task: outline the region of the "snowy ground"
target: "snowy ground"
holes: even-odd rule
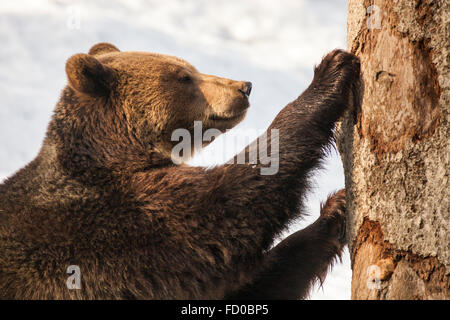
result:
[[[322,56],[334,48],[346,48],[346,0],[229,0],[225,1],[211,0],[149,0],[100,0],[96,1],[54,0],[14,0],[0,3],[0,94],[0,181],[33,159],[39,149],[53,108],[66,81],[64,72],[65,60],[74,53],[85,52],[94,44],[101,41],[112,42],[122,50],[149,51],[171,54],[186,59],[203,72],[238,80],[253,81],[253,90],[250,100],[252,105],[246,119],[238,128],[265,129],[284,105],[294,99],[306,88],[312,77],[313,65],[319,63]],[[343,187],[344,183],[343,171],[339,156],[334,152],[327,160],[325,168],[314,177],[315,188],[308,198],[310,216],[292,226],[291,232],[303,227],[318,217],[320,201],[325,199],[328,193]],[[311,295],[311,299],[349,299],[351,276],[349,257],[347,251],[341,264],[337,264],[321,288],[316,288]],[[203,158],[195,158],[192,163],[198,165],[209,165],[219,161],[214,155],[223,142],[219,139],[205,151]],[[226,153],[230,155],[241,147],[232,148],[227,145]]]

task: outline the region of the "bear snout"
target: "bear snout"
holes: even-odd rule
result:
[[[239,89],[238,89],[244,96],[244,97],[248,98],[251,92],[252,88],[252,83],[250,82],[244,82],[241,88]]]

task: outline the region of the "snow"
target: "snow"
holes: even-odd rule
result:
[[[202,72],[253,83],[253,91],[250,100],[252,106],[246,118],[237,128],[264,130],[284,105],[296,98],[311,82],[313,67],[329,50],[346,47],[346,0],[315,1],[311,0],[230,0],[224,1],[202,0],[148,0],[99,0],[95,1],[45,0],[15,0],[0,3],[0,95],[0,181],[22,167],[35,157],[40,147],[52,111],[66,80],[64,70],[65,60],[75,53],[86,52],[93,44],[103,41],[111,42],[124,51],[149,51],[170,54],[184,58]],[[343,170],[339,156],[334,151],[327,159],[325,167],[314,176],[314,189],[308,196],[307,206],[310,216],[292,225],[289,231],[295,231],[314,221],[319,216],[319,204],[331,192],[344,187]],[[337,263],[321,288],[314,289],[310,299],[350,299],[351,272],[348,251],[341,262]],[[243,146],[229,144],[232,132],[224,135],[205,150],[203,156],[191,160],[192,164],[205,166],[220,162],[217,154],[225,142],[225,152],[229,157]]]

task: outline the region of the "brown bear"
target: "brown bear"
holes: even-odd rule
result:
[[[88,54],[77,54],[68,59],[66,66],[68,84],[61,94],[38,157],[0,185],[0,299],[242,299],[259,298],[294,299],[306,297],[312,283],[323,278],[335,258],[339,256],[344,245],[345,196],[343,190],[330,197],[322,207],[320,218],[314,224],[292,235],[271,249],[274,238],[295,218],[301,217],[303,199],[312,170],[317,169],[332,140],[335,123],[358,96],[360,73],[359,61],[354,55],[338,50],[327,55],[316,69],[312,83],[303,94],[280,112],[269,128],[279,130],[279,171],[272,175],[262,175],[259,169],[263,164],[229,163],[209,169],[174,164],[171,158],[172,141],[171,133],[179,127],[192,131],[194,121],[202,121],[204,128],[230,129],[242,120],[249,105],[250,83],[225,79],[200,73],[186,61],[171,56],[140,52],[121,52],[112,44],[100,43],[91,48]],[[69,286],[70,270],[78,270],[75,286]]]

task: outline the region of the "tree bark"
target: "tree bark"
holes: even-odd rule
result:
[[[353,273],[352,280],[352,299],[449,299],[450,256],[449,215],[449,132],[450,70],[449,66],[450,2],[446,0],[402,0],[390,1],[348,0],[348,50],[360,57],[365,89],[361,107],[345,115],[337,138],[344,165],[346,182],[348,219],[347,226]]]

